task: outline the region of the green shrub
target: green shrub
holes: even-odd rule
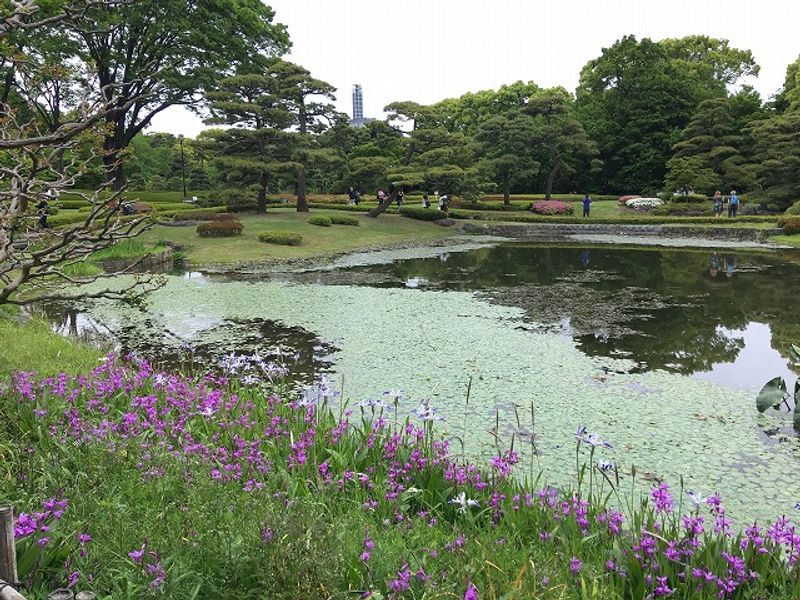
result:
[[[666,200],[670,201],[677,203],[700,203],[708,201],[710,198],[703,194],[690,194],[687,196],[682,195],[667,197]]]
[[[226,221],[210,221],[199,224],[196,231],[202,237],[231,237],[240,235],[243,229],[243,225],[237,220],[230,220]]]
[[[359,226],[360,222],[358,218],[345,215],[330,215],[328,217],[332,223],[332,224],[336,225],[355,226]]]
[[[293,246],[297,246],[301,245],[303,238],[299,233],[290,232],[266,231],[259,235],[259,240],[262,242],[281,245]]]
[[[788,208],[785,212],[785,214],[790,215],[800,215],[800,200],[798,200]]]
[[[342,211],[349,212],[358,212],[365,213],[370,211],[375,206],[374,202],[371,206],[366,206],[363,204],[358,206],[354,205],[311,202],[307,204],[311,208]],[[284,206],[295,207],[296,204],[284,205]],[[386,212],[394,212],[391,208]]]
[[[448,217],[448,213],[439,210],[435,208],[407,207],[400,207],[399,214],[403,216],[414,219],[426,221],[434,221],[446,218]]]
[[[66,210],[71,210],[78,209],[90,206],[90,204],[83,200],[69,200],[58,200],[56,204],[59,207]]]
[[[653,210],[653,214],[657,216],[710,216],[714,213],[711,208],[697,204],[681,203],[669,203],[658,207]]]
[[[223,206],[216,206],[218,207],[200,208],[175,212],[175,218],[183,220],[213,220],[216,214],[224,212],[228,209]]]
[[[782,226],[784,235],[791,235],[800,234],[800,218],[789,218],[787,219],[782,219],[783,223]]]
[[[237,216],[232,213],[228,212],[223,212],[214,215],[213,218],[214,221],[234,221],[238,222],[239,220]]]
[[[309,224],[322,227],[330,227],[332,224],[332,220],[330,217],[319,215],[309,217],[308,222]]]
[[[227,210],[232,213],[255,212],[259,209],[258,208],[257,202],[254,201],[237,204],[227,204]]]

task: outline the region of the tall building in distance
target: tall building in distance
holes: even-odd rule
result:
[[[353,112],[353,117],[350,122],[350,125],[354,127],[364,127],[369,122],[375,120],[373,119],[364,117],[363,106],[363,92],[361,84],[354,84],[352,92]]]

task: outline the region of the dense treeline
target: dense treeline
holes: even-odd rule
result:
[[[0,99],[52,132],[92,94],[112,99],[121,107],[96,145],[86,144],[85,153],[97,152],[97,170],[83,174],[82,185],[93,186],[105,179],[140,190],[219,189],[265,206],[268,193],[291,192],[298,194],[298,210],[307,210],[306,192],[341,193],[352,187],[371,197],[378,189],[424,190],[475,198],[484,193],[539,193],[652,194],[678,192],[707,194],[735,189],[769,210],[783,210],[800,198],[800,91],[798,61],[788,67],[785,84],[773,98],[765,99],[742,81],[760,71],[750,51],[733,48],[727,40],[698,36],[658,41],[625,36],[584,66],[576,92],[519,82],[427,105],[402,100],[386,106],[387,118],[356,129],[333,107],[335,89],[301,67],[280,58],[289,48],[288,34],[270,9],[256,0],[219,0],[197,4],[184,0],[146,1],[114,11],[97,11],[80,26],[21,33],[6,43],[0,68]],[[213,126],[191,141],[161,133],[141,134],[156,114],[175,104],[188,105]]]

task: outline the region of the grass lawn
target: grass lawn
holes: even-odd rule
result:
[[[165,240],[187,246],[188,259],[194,264],[255,262],[286,258],[302,258],[325,254],[336,253],[383,245],[434,241],[457,235],[457,230],[453,228],[444,228],[435,224],[387,214],[374,219],[355,213],[347,213],[359,218],[360,226],[341,226],[321,227],[308,224],[308,218],[312,215],[342,214],[336,211],[315,210],[310,213],[298,213],[292,209],[273,209],[265,215],[240,215],[244,228],[241,236],[226,238],[202,238],[197,235],[194,227],[170,227],[158,226],[147,232],[141,238],[146,245]],[[266,231],[288,232],[299,233],[304,237],[301,246],[283,246],[259,242],[258,235]]]
[[[795,235],[786,235],[774,236],[769,238],[770,241],[778,244],[794,246],[795,247],[800,247],[800,234]]]
[[[35,320],[22,324],[7,318],[0,312],[0,381],[5,380],[12,373],[18,371],[34,371],[44,376],[54,375],[63,371],[74,374],[88,371],[98,366],[101,353],[85,345],[75,342],[52,331],[46,322]]]

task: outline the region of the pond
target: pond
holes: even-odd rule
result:
[[[425,397],[447,418],[440,426],[470,453],[490,455],[498,438],[524,452],[524,471],[556,485],[568,484],[575,471],[574,431],[582,424],[615,446],[596,455],[617,463],[623,475],[635,465],[641,486],[659,478],[708,495],[719,490],[737,519],[766,518],[791,511],[800,498],[800,443],[784,413],[757,414],[754,397],[768,379],[781,374],[793,386],[796,376],[788,359],[789,343],[800,341],[800,258],[795,254],[725,251],[552,246],[506,243],[490,247],[397,252],[387,264],[369,254],[347,258],[334,267],[292,273],[219,276],[190,273],[174,276],[140,308],[100,302],[74,310],[49,309],[54,321],[67,332],[115,336],[122,346],[176,367],[191,361],[216,362],[224,352],[298,352],[299,381],[307,381],[321,371],[334,373],[351,403],[378,397],[388,388],[403,389],[408,399],[399,407],[404,416]]]

